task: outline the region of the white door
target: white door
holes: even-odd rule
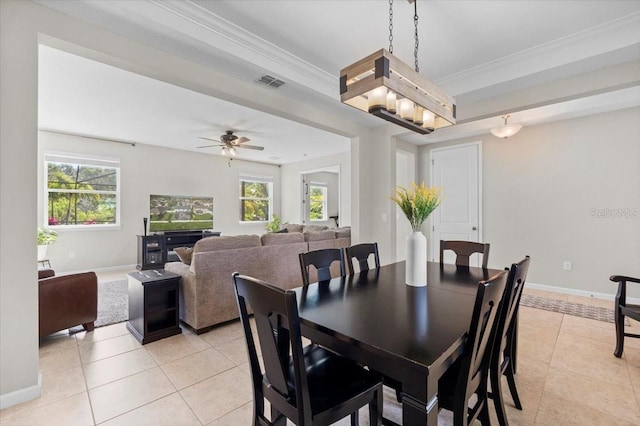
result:
[[[415,154],[403,151],[396,151],[396,184],[408,188],[415,179]],[[395,204],[396,214],[396,261],[401,261],[406,259],[406,241],[407,237],[412,231],[411,227],[402,210]]]
[[[432,259],[439,262],[439,240],[448,240],[481,241],[481,141],[462,145],[431,150],[431,179],[432,185],[443,188],[443,200],[441,205],[434,213],[432,219]],[[444,263],[455,263],[455,254],[448,250],[444,255]],[[475,253],[470,259],[470,265],[481,266],[480,255]]]

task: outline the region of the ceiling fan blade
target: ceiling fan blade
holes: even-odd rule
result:
[[[204,146],[199,146],[195,148],[207,148],[212,147],[223,146],[225,145],[208,145]]]
[[[253,145],[246,145],[242,144],[244,145],[239,145],[236,147],[241,148],[245,148],[254,150],[263,151],[265,147]]]
[[[243,143],[251,141],[250,140],[250,139],[243,136],[238,138],[232,142],[235,145],[243,144]]]
[[[214,139],[205,137],[199,137],[197,138],[201,139],[217,142],[219,143],[220,141],[218,139]]]

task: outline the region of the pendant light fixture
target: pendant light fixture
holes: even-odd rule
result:
[[[519,124],[514,124],[508,125],[508,119],[510,118],[510,114],[508,114],[503,116],[500,118],[504,119],[504,126],[492,128],[490,132],[497,137],[506,139],[514,135],[520,131],[523,125]]]
[[[382,49],[341,70],[340,75],[340,86],[341,102],[349,105],[421,134],[427,134],[438,128],[456,124],[456,109],[455,100],[443,92],[432,82],[419,74],[418,57],[418,49],[419,45],[418,30],[417,0],[409,0],[414,6],[415,45],[414,50],[415,65],[413,69],[393,55],[393,0],[389,0],[389,50]]]

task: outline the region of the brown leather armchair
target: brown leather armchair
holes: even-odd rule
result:
[[[82,325],[86,331],[94,331],[94,322],[97,318],[97,277],[95,273],[91,272],[59,276],[55,276],[54,270],[48,269],[38,270],[39,282],[39,336],[43,337],[58,331],[78,325]]]

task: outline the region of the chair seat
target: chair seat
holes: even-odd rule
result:
[[[332,353],[317,345],[311,344],[303,349],[311,407],[314,416],[348,401],[357,395],[367,392],[381,381],[380,376],[370,372],[358,366],[355,362]],[[295,386],[292,360],[289,365],[289,375],[288,386],[295,400]]]

